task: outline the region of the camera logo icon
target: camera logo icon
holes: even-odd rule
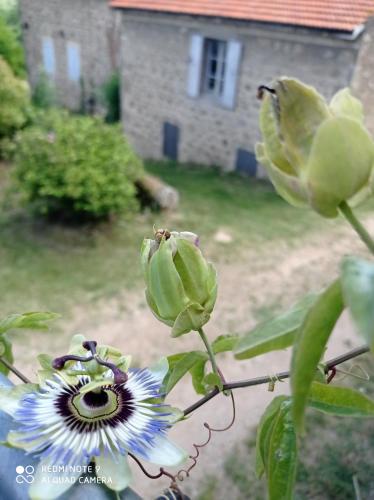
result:
[[[29,465],[25,467],[19,464],[16,468],[16,474],[17,472],[16,481],[19,484],[25,483],[32,484],[34,481],[34,474],[35,470],[33,466]]]

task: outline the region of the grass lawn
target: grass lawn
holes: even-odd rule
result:
[[[179,210],[175,213],[145,212],[129,219],[122,217],[114,223],[72,228],[48,224],[41,220],[35,220],[24,210],[11,214],[4,210],[0,216],[0,272],[1,294],[0,315],[38,309],[49,309],[67,314],[74,303],[82,303],[113,295],[125,288],[132,288],[141,284],[141,272],[139,263],[139,250],[143,237],[152,237],[153,225],[173,229],[194,231],[201,236],[202,246],[213,260],[224,259],[228,263],[240,257],[241,252],[255,248],[260,251],[263,244],[287,239],[291,245],[293,240],[298,240],[311,230],[329,226],[321,218],[309,211],[295,210],[280,199],[267,182],[255,181],[233,175],[223,175],[211,169],[197,167],[189,169],[171,164],[148,163],[147,167],[150,172],[156,174],[179,190],[181,198]],[[213,238],[218,229],[226,230],[231,237],[233,242],[224,244],[218,242]],[[2,176],[3,184],[7,175],[3,168]]]

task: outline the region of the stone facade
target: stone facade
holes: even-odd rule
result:
[[[92,97],[100,92],[101,86],[108,80],[117,67],[118,61],[120,33],[120,13],[109,8],[107,0],[20,0],[20,7],[24,41],[29,78],[32,88],[36,85],[44,69],[43,52],[43,44],[47,38],[48,46],[45,50],[49,51],[46,57],[53,58],[54,74],[49,77],[54,82],[59,103],[73,109],[78,109],[90,102],[93,106]],[[68,44],[73,44],[73,49],[79,54],[72,63],[73,78],[69,77],[68,60]]]
[[[276,75],[287,75],[299,78],[313,85],[329,99],[340,88],[350,85],[361,40],[352,41],[327,32],[205,18],[196,16],[174,15],[123,11],[121,50],[124,55],[121,66],[122,88],[122,110],[124,130],[141,157],[158,159],[163,157],[163,130],[166,122],[176,125],[179,129],[178,161],[182,162],[221,166],[226,170],[234,170],[238,164],[238,150],[253,152],[255,143],[259,139],[258,120],[259,103],[256,99],[256,89],[261,84],[270,82]],[[190,38],[193,33],[200,33],[204,37],[216,39],[235,39],[241,42],[242,48],[236,86],[236,97],[233,109],[226,109],[203,96],[192,98],[187,95]],[[256,175],[264,175],[260,166]]]

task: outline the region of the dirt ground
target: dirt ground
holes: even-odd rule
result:
[[[283,241],[262,248],[261,255],[251,250],[235,262],[218,263],[219,285],[219,295],[213,317],[206,330],[211,338],[226,333],[244,333],[254,326],[259,310],[265,310],[269,305],[275,309],[284,309],[294,302],[304,293],[319,290],[337,275],[342,257],[349,254],[368,255],[363,245],[348,226],[338,225],[335,230],[311,235],[305,241],[293,244]],[[192,333],[177,339],[170,339],[168,328],[156,320],[147,308],[142,290],[138,289],[92,306],[92,310],[83,309],[77,304],[70,321],[63,321],[63,331],[71,333],[83,333],[89,338],[118,347],[124,352],[132,354],[137,364],[147,365],[162,355],[201,347],[199,339]],[[204,478],[210,475],[219,476],[224,475],[223,464],[232,447],[247,437],[258,421],[265,407],[275,395],[289,391],[288,382],[276,383],[275,393],[268,392],[266,386],[236,390],[237,416],[235,426],[225,433],[215,433],[208,447],[203,449],[198,463],[190,477],[180,486],[194,499],[201,490]],[[229,400],[223,396],[219,396],[197,411],[186,421],[178,424],[171,432],[171,437],[188,451],[193,452],[192,444],[205,441],[207,431],[202,424],[207,421],[214,427],[223,426],[230,421],[231,413]],[[272,353],[247,361],[235,361],[227,354],[219,357],[219,364],[227,380],[233,381],[277,372],[288,368],[289,352],[281,351]],[[52,343],[41,335],[34,335],[26,345],[22,345],[22,335],[18,336],[16,355],[27,374],[34,378],[33,369],[30,364],[30,355],[40,351],[40,342],[45,343],[45,351],[57,355],[57,350],[64,349],[67,335],[62,336],[56,333]],[[347,314],[343,314],[330,341],[326,357],[332,357],[362,343]],[[147,500],[157,497],[167,482],[149,480],[139,472],[134,464],[134,489]],[[188,375],[169,396],[169,403],[184,409],[197,399]],[[235,492],[221,492],[217,500],[235,497]],[[374,233],[374,216],[366,220],[367,228]]]

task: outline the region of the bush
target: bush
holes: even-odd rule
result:
[[[106,83],[103,87],[103,97],[107,112],[106,113],[106,121],[109,123],[119,122],[121,114],[120,87],[120,80],[118,72],[115,72],[111,77]]]
[[[33,103],[37,108],[47,109],[56,106],[57,103],[55,89],[49,77],[45,72],[41,72],[39,76],[38,80],[34,88],[32,96]]]
[[[29,102],[29,92],[27,83],[15,77],[14,73],[6,61],[0,56],[0,140],[6,137],[10,137],[16,130],[24,125],[26,121]]]
[[[75,220],[106,217],[116,213],[133,211],[137,207],[135,182],[142,174],[142,164],[123,137],[120,127],[107,125],[99,118],[71,116],[67,112],[55,111],[39,114],[34,125],[24,130],[18,135],[14,174],[16,187],[27,203],[31,203],[37,213],[59,217],[65,220]]]
[[[23,49],[20,43],[17,32],[15,27],[9,25],[4,17],[4,14],[0,13],[0,54],[12,69],[16,76],[21,76],[22,78],[25,74],[25,66]]]

